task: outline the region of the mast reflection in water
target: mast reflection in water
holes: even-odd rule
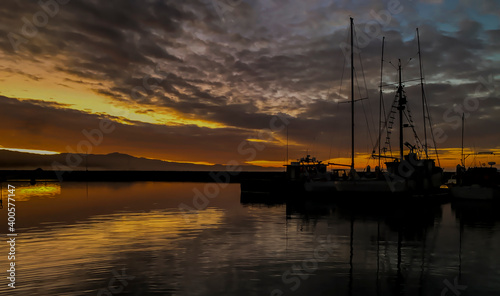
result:
[[[498,206],[490,203],[409,205],[396,207],[366,206],[345,202],[299,201],[292,203],[256,203],[252,199],[240,198],[239,184],[229,184],[202,209],[185,219],[179,203],[193,204],[194,188],[203,191],[204,183],[137,182],[133,183],[88,183],[63,183],[49,199],[43,195],[44,189],[20,192],[16,215],[18,237],[16,241],[17,295],[89,295],[120,290],[122,295],[273,295],[399,295],[454,295],[446,283],[453,285],[456,279],[463,295],[495,295],[500,291],[500,259],[497,254],[500,238]],[[121,287],[115,280],[124,271],[129,278]],[[4,281],[0,288],[0,294],[13,295]],[[2,221],[8,221],[5,207],[0,212]],[[0,266],[7,266],[6,256],[0,256]],[[1,231],[7,232],[5,224]]]

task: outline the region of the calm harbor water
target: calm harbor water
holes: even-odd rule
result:
[[[353,204],[316,201],[298,202],[291,204],[265,204],[242,202],[238,183],[227,185],[197,211],[186,213],[178,208],[181,203],[193,208],[194,191],[203,192],[208,184],[194,183],[137,182],[133,183],[40,183],[34,186],[22,183],[13,183],[16,187],[16,290],[7,287],[8,251],[6,235],[0,249],[0,267],[3,272],[0,288],[1,295],[500,295],[500,208],[488,203],[477,203],[417,205],[394,209]],[[2,234],[7,233],[6,187],[3,183],[3,208],[0,212]]]

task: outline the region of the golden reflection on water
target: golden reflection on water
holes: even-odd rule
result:
[[[53,182],[48,182],[38,183],[34,185],[30,185],[28,182],[24,183],[16,183],[11,184],[16,187],[15,193],[17,201],[27,201],[33,198],[53,198],[61,194],[61,187],[59,183]],[[4,186],[3,191],[3,195],[6,196],[8,195],[7,186]]]
[[[148,254],[154,258],[179,251],[179,243],[198,237],[201,232],[211,229],[217,229],[224,219],[225,211],[220,208],[209,206],[205,209],[188,214],[187,219],[177,205],[182,201],[188,204],[192,201],[192,189],[204,185],[186,183],[182,184],[148,183],[143,182],[114,184],[91,183],[87,191],[86,184],[80,183],[75,184],[64,183],[62,189],[59,183],[51,183],[31,185],[16,183],[16,211],[17,215],[16,264],[22,282],[16,290],[24,295],[39,295],[36,291],[54,295],[62,295],[60,291],[86,291],[90,282],[101,282],[104,288],[111,271],[126,262],[139,261],[136,254]],[[7,261],[3,255],[0,259],[0,266],[6,266]],[[0,294],[7,292],[3,285],[0,289]],[[6,219],[4,215],[6,211],[2,211],[2,220]]]
[[[89,221],[77,223],[69,226],[57,225],[51,229],[43,232],[37,232],[22,234],[18,237],[18,269],[22,275],[23,282],[32,283],[36,285],[22,285],[20,290],[29,291],[33,289],[42,289],[48,293],[53,289],[53,295],[65,288],[77,291],[85,290],[87,282],[98,281],[109,276],[111,270],[115,269],[123,262],[137,260],[133,254],[149,254],[154,257],[159,256],[163,253],[174,252],[178,245],[179,241],[194,238],[205,229],[217,227],[224,215],[222,211],[215,209],[208,209],[196,215],[199,220],[183,221],[178,212],[165,210],[145,213],[126,213],[92,217]],[[105,280],[101,285],[105,288]],[[198,223],[203,220],[203,224]]]
[[[194,192],[203,192],[205,183],[123,182],[70,183],[18,186],[16,206],[16,262],[19,284],[15,294],[11,294],[6,285],[0,285],[0,295],[94,295],[107,286],[115,271],[127,268],[127,274],[136,277],[122,294],[147,295],[242,295],[251,290],[257,295],[267,295],[274,287],[289,292],[291,285],[283,281],[283,275],[295,265],[312,262],[321,246],[328,246],[328,258],[320,262],[308,280],[302,280],[298,295],[319,295],[318,287],[333,286],[338,295],[365,295],[365,290],[348,291],[349,287],[375,287],[380,284],[381,295],[394,295],[389,291],[396,291],[392,284],[409,290],[422,288],[422,295],[440,294],[444,278],[452,280],[460,271],[473,282],[470,291],[477,287],[500,290],[496,279],[500,276],[495,248],[500,242],[497,211],[486,205],[470,213],[471,205],[440,205],[424,211],[407,209],[403,218],[390,212],[378,213],[344,205],[308,201],[277,206],[241,204],[238,184],[229,184],[202,209],[186,214],[178,207],[182,203],[194,208]],[[484,216],[489,217],[480,228],[469,226],[474,222],[481,222]],[[461,230],[457,217],[469,218]],[[5,208],[0,213],[0,221],[7,221],[7,212]],[[8,265],[6,256],[0,255],[0,267]],[[429,279],[430,285],[422,282],[423,278]]]

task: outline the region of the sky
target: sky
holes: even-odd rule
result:
[[[150,0],[105,1],[50,0],[34,1],[12,0],[0,5],[0,148],[37,150],[36,153],[67,152],[103,154],[117,152],[148,158],[206,164],[251,164],[281,167],[286,162],[310,154],[326,161],[350,163],[350,104],[342,104],[349,100],[350,88],[349,34],[349,17],[355,18],[355,98],[362,100],[355,102],[356,168],[377,162],[369,157],[378,140],[379,95],[382,39],[384,35],[383,91],[385,111],[388,117],[395,96],[398,60],[400,59],[411,118],[420,142],[424,142],[422,106],[416,28],[419,28],[425,92],[435,140],[427,124],[429,151],[437,149],[442,166],[452,168],[459,163],[461,140],[461,115],[465,116],[465,150],[467,154],[485,151],[500,153],[499,121],[500,115],[500,1],[397,0],[383,1],[270,0],[266,1],[220,0],[169,1]],[[393,154],[398,154],[397,131],[393,130],[390,144]],[[409,127],[405,132],[407,142],[415,144],[414,133]],[[476,159],[483,162],[500,161],[496,155]],[[476,157],[467,158],[470,166]]]

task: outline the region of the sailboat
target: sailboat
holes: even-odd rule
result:
[[[339,180],[335,181],[335,187],[338,192],[362,192],[381,193],[420,192],[427,193],[434,189],[439,188],[441,184],[443,170],[435,164],[434,159],[429,159],[427,151],[427,144],[424,146],[425,150],[425,158],[420,158],[416,146],[404,141],[404,128],[409,127],[413,128],[413,124],[404,124],[403,121],[407,100],[401,77],[402,77],[401,60],[399,60],[398,67],[398,76],[399,78],[396,99],[393,105],[393,109],[397,109],[399,114],[399,144],[400,154],[399,158],[380,155],[373,155],[373,157],[394,159],[385,163],[387,168],[387,172],[381,172],[380,167],[377,167],[375,177],[371,178],[361,177],[357,174],[354,165],[354,139],[355,134],[354,129],[354,84],[353,31],[353,20],[351,17],[351,110],[351,161],[349,177],[347,180]],[[423,98],[424,112],[424,134],[425,132],[425,118],[426,102]],[[408,147],[411,151],[406,155],[404,155],[404,146]],[[423,87],[422,68],[420,63],[422,91]],[[419,46],[419,56],[420,54],[420,42],[418,42]]]
[[[458,199],[481,200],[491,200],[495,198],[500,198],[500,177],[497,169],[493,165],[497,164],[494,162],[489,162],[490,167],[482,166],[477,167],[472,167],[466,170],[465,165],[465,160],[466,158],[463,151],[464,135],[464,115],[462,115],[462,139],[461,160],[461,164],[457,165],[456,172],[456,184],[450,187],[450,192],[453,198]],[[491,152],[480,152],[476,155],[487,154],[494,154]]]
[[[327,171],[327,166],[340,164],[324,163],[309,155],[296,161],[286,165],[286,177],[282,183],[271,180],[265,180],[266,188],[271,183],[273,188],[278,187],[278,191],[307,192],[322,192],[326,191],[343,192],[391,193],[410,192],[422,192],[426,193],[440,186],[443,170],[435,164],[435,160],[428,158],[427,144],[424,145],[426,157],[421,159],[418,154],[417,146],[403,141],[403,128],[413,126],[408,124],[403,124],[403,116],[407,101],[403,88],[403,83],[401,79],[401,64],[399,60],[399,79],[396,103],[392,106],[399,111],[399,124],[400,136],[399,140],[400,154],[399,158],[381,155],[373,156],[379,158],[388,158],[393,160],[385,163],[388,171],[383,172],[379,166],[375,168],[375,172],[371,173],[367,167],[367,174],[359,175],[355,169],[354,157],[355,153],[354,106],[354,27],[353,18],[350,18],[351,68],[351,165],[344,165],[350,169],[335,169],[330,172]],[[423,98],[424,114],[424,133],[426,138],[425,119],[426,102]],[[404,146],[410,147],[410,152],[404,156]],[[422,68],[420,64],[422,91],[423,92]],[[256,186],[244,186],[242,182],[242,190],[247,187],[251,189]],[[419,56],[420,54],[420,42],[419,44]]]
[[[391,187],[392,183],[388,183],[382,175],[379,167],[376,168],[374,177],[368,178],[364,176],[360,178],[354,167],[355,163],[354,158],[355,152],[354,145],[355,141],[354,118],[354,105],[355,101],[354,96],[354,32],[354,25],[353,18],[350,18],[350,40],[351,50],[350,54],[351,64],[351,98],[350,102],[351,108],[351,162],[348,178],[339,179],[334,182],[335,190],[341,192],[389,192],[394,191],[399,192],[404,190],[404,187],[400,183],[396,183]]]
[[[398,67],[398,89],[397,93],[398,101],[397,109],[399,114],[399,144],[400,154],[399,158],[385,163],[387,168],[387,177],[399,183],[404,183],[405,191],[420,192],[427,193],[442,186],[442,179],[443,169],[436,165],[435,160],[428,157],[427,144],[424,144],[424,150],[425,158],[419,157],[416,146],[404,141],[404,127],[414,127],[410,124],[403,124],[403,114],[407,100],[403,87],[401,76],[401,60],[399,60]],[[404,155],[404,146],[408,147],[411,151],[406,155]],[[424,131],[425,129],[425,112],[424,114]]]

